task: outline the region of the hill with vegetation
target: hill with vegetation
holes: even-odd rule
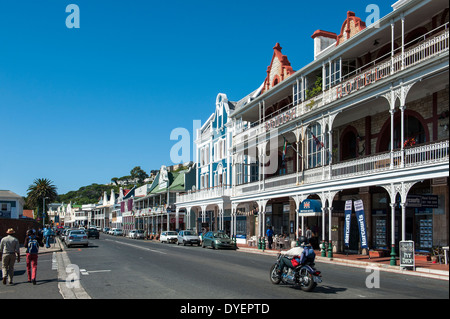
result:
[[[119,178],[115,177],[111,178],[111,184],[96,184],[96,183],[86,186],[84,186],[75,191],[71,191],[65,194],[58,194],[55,201],[61,203],[70,203],[78,205],[91,204],[97,203],[102,197],[105,191],[109,196],[112,188],[117,195],[119,193],[120,187],[129,188],[142,186],[149,177],[148,174],[143,171],[140,166],[135,166],[130,172],[130,174]]]

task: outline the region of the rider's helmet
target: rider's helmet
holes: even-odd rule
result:
[[[306,245],[308,244],[308,240],[305,236],[301,236],[298,238],[298,242],[301,246]]]

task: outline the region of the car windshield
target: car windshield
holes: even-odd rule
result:
[[[195,233],[191,231],[185,231],[184,234],[188,236],[195,236]]]
[[[138,230],[135,232],[140,233],[144,233],[144,231],[142,230]]]
[[[78,230],[74,231],[70,231],[70,235],[85,235],[85,232],[82,230]]]
[[[223,233],[215,233],[214,236],[216,238],[229,238],[229,236],[227,234]]]
[[[169,231],[168,233],[167,231],[167,235],[177,235],[177,232],[173,231]]]

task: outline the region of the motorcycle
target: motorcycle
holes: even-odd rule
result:
[[[280,284],[281,282],[285,284],[289,284],[299,286],[301,290],[309,292],[313,290],[317,285],[317,284],[322,282],[321,272],[315,269],[314,266],[315,266],[314,262],[308,261],[304,264],[299,265],[293,269],[286,267],[284,267],[280,275],[278,272],[279,265],[283,256],[284,255],[278,254],[276,263],[271,267],[270,272],[270,279],[273,284]]]

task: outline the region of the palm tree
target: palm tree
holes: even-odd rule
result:
[[[45,178],[39,178],[33,181],[35,182],[28,187],[27,200],[27,204],[31,207],[37,208],[37,211],[42,211],[44,200],[44,198],[46,203],[50,203],[56,199],[57,195],[57,187],[52,184],[54,183],[50,180]],[[37,215],[42,217],[42,213]],[[46,220],[43,220],[44,225]]]

